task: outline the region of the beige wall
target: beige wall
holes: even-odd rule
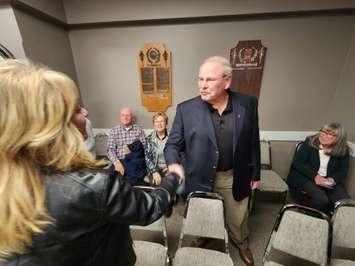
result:
[[[104,2],[93,0],[63,0],[67,17],[69,23],[84,23],[116,21],[152,19],[169,18],[177,18],[207,16],[230,15],[252,14],[276,12],[290,11],[317,10],[339,8],[351,8],[355,7],[355,2],[351,0],[296,0],[247,0],[219,0],[221,1],[211,0],[177,1],[151,0],[149,1],[141,0],[105,0]]]
[[[66,22],[66,17],[64,8],[62,0],[18,0],[21,2],[38,10],[55,18],[64,22]]]
[[[10,5],[4,4],[0,4],[0,44],[4,45],[16,58],[22,58],[26,55],[22,45],[22,40],[21,36],[15,17],[13,10]]]
[[[349,135],[349,139],[353,142],[355,142],[355,81],[355,32],[350,31],[349,34],[352,34],[352,41],[350,46],[348,50],[348,54],[343,68],[340,77],[333,103],[329,106],[328,111],[329,120],[339,121],[343,124]]]
[[[67,31],[47,23],[19,10],[15,9],[15,13],[23,41],[23,46],[26,52],[26,56],[36,62],[40,62],[49,66],[54,69],[68,74],[72,79],[77,80],[75,68],[73,60],[72,52]]]
[[[235,45],[238,40],[261,39],[263,44],[268,48],[266,58],[260,101],[260,126],[262,130],[317,130],[327,118],[324,108],[319,108],[319,103],[326,107],[332,102],[339,79],[352,39],[351,32],[355,24],[355,17],[347,16],[330,16],[328,17],[316,17],[261,20],[174,25],[123,27],[113,27],[71,31],[70,36],[79,82],[82,89],[83,100],[91,112],[91,116],[96,127],[111,127],[117,123],[117,113],[121,107],[129,105],[136,111],[140,122],[144,127],[151,127],[150,114],[141,106],[139,90],[137,66],[137,54],[146,42],[164,42],[172,52],[173,68],[173,107],[169,108],[168,114],[171,119],[174,115],[176,104],[197,94],[195,78],[201,61],[208,56],[217,54],[228,56],[229,49]]]

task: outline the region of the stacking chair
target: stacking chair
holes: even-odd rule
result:
[[[95,146],[96,154],[98,158],[103,158],[107,157],[107,145],[108,135],[105,133],[101,133],[95,134]]]
[[[288,186],[284,180],[272,169],[271,146],[270,141],[264,140],[260,141],[261,168],[260,177],[260,181],[259,185],[257,189],[262,192],[271,192],[283,194],[285,201],[287,196]],[[254,198],[254,192],[253,190],[250,200],[249,207],[249,211],[251,212],[253,206]]]
[[[233,262],[229,255],[228,240],[228,235],[225,226],[223,199],[218,193],[198,192],[191,192],[187,199],[183,222],[179,242],[178,248],[173,261],[173,266],[196,266],[200,265],[207,266],[233,266]],[[182,247],[184,240],[188,236],[209,238],[223,240],[225,252],[218,251],[204,248],[185,246],[187,247]]]
[[[284,206],[280,211],[276,221],[263,257],[263,265],[283,265],[287,266],[316,265],[327,265],[328,257],[329,230],[330,226],[329,217],[325,214],[317,210],[308,207],[292,204]]]
[[[285,181],[273,170],[272,169],[271,150],[271,146],[270,141],[265,140],[261,140],[260,142],[261,162],[261,168],[260,183],[258,188],[260,191],[273,192],[282,193],[286,196],[287,191],[288,187]]]
[[[155,240],[156,242],[156,237],[152,237],[151,241],[134,239],[133,244],[134,250],[136,254],[137,260],[135,266],[165,266],[170,264],[170,259],[168,255],[168,243],[167,236],[166,221],[164,216],[153,223],[149,225],[145,226],[130,226],[130,229],[134,236],[136,233],[145,234],[153,233],[159,235],[159,243],[152,241]],[[137,186],[134,188],[142,189],[148,192],[152,191],[155,188],[144,186]]]
[[[355,204],[355,200],[346,199],[336,202],[334,214],[331,220],[332,226],[332,234],[331,257],[330,266],[345,265],[355,265]]]

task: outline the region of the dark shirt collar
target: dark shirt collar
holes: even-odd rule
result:
[[[225,112],[231,112],[233,111],[232,98],[231,92],[228,89],[228,102],[226,107],[224,111],[223,110],[223,114]],[[213,107],[210,103],[206,102],[204,102],[207,106],[211,113],[212,112],[216,112],[218,110],[214,108]]]

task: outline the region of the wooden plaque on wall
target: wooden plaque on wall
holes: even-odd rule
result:
[[[239,41],[236,47],[232,48],[230,51],[230,62],[233,68],[232,84],[231,86],[232,90],[242,92],[251,95],[259,97],[260,93],[261,84],[266,52],[266,48],[261,44],[261,40],[250,40],[248,41]]]
[[[159,43],[145,44],[142,50],[140,50],[138,57],[138,64],[140,80],[141,101],[143,106],[144,106],[151,112],[166,111],[167,107],[171,106],[172,92],[172,83],[171,52],[166,49],[164,44]]]

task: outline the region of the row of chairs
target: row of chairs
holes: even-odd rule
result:
[[[321,265],[342,266],[355,265],[355,200],[343,200],[336,203],[334,214],[331,219],[325,214],[317,210],[305,206],[293,204],[285,205],[281,210],[277,218],[263,257],[263,265],[267,266],[278,265],[296,266],[307,265]]]
[[[219,265],[220,266],[233,266],[233,261],[229,255],[228,240],[228,236],[225,224],[223,202],[223,198],[216,193],[198,192],[193,192],[187,198],[184,215],[179,241],[178,248],[172,261],[168,254],[168,246],[165,217],[163,217],[151,225],[145,226],[131,226],[131,231],[155,231],[161,234],[163,244],[144,240],[134,240],[134,247],[137,257],[136,266],[157,266],[161,265],[186,266],[194,266],[198,265],[211,266]],[[205,248],[197,247],[191,245],[193,238],[201,238],[216,239],[224,242],[224,252]],[[144,189],[149,191],[152,188],[144,187]]]

